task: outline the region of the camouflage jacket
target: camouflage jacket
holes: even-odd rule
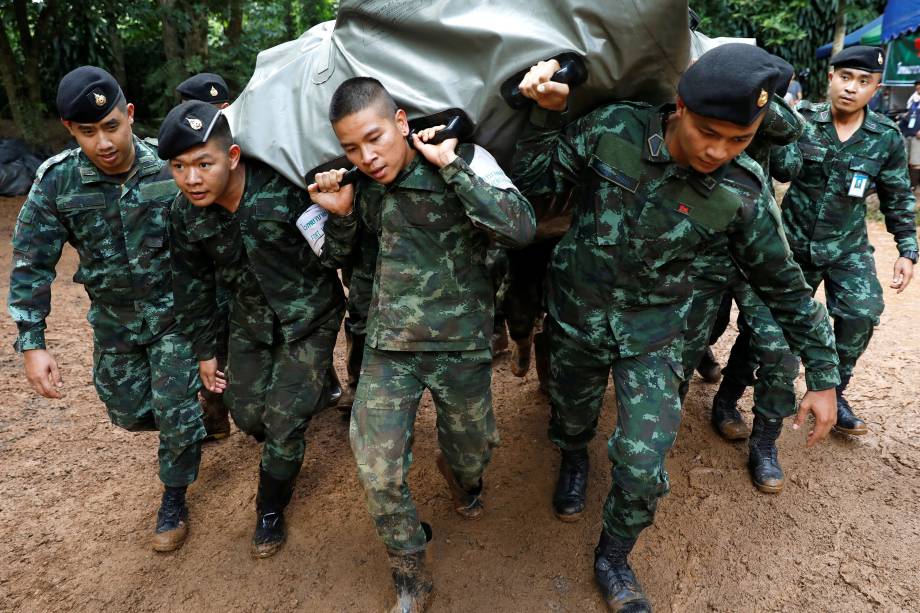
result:
[[[166,175],[153,145],[135,138],[136,161],[125,180],[104,175],[78,148],[66,151],[46,161],[37,172],[35,182],[19,214],[13,237],[13,257],[9,295],[9,312],[20,330],[15,346],[18,351],[45,347],[45,319],[50,311],[51,285],[64,243],[72,244],[79,256],[79,266],[73,281],[84,285],[91,301],[88,318],[93,327],[96,343],[103,349],[116,351],[164,332],[173,325],[173,298],[168,247],[165,235],[168,211],[177,191],[174,181]]]
[[[340,266],[347,261],[359,223],[378,239],[374,276],[367,322],[367,343],[376,349],[402,351],[452,351],[488,349],[493,324],[494,302],[491,279],[484,262],[491,238],[504,246],[521,247],[533,239],[536,224],[530,203],[506,180],[492,185],[471,170],[472,146],[461,145],[458,159],[439,171],[418,154],[392,185],[384,186],[363,177],[356,188],[355,213],[346,217],[331,217],[327,225],[323,255],[329,266]],[[372,241],[364,241],[362,249],[373,249]]]
[[[846,143],[840,143],[834,127],[829,104],[803,102],[797,108],[806,120],[806,129],[798,142],[783,148],[777,161],[786,179],[791,179],[792,183],[783,201],[783,218],[787,238],[797,258],[805,258],[816,266],[826,265],[846,253],[869,248],[865,219],[866,213],[865,196],[848,196],[855,174],[862,173],[875,185],[888,231],[894,236],[900,253],[918,249],[914,214],[915,198],[911,191],[904,146],[899,130],[894,122],[868,109],[863,124]]]
[[[276,342],[273,333],[274,322],[278,320],[284,341],[289,342],[304,337],[333,316],[341,319],[344,309],[344,294],[335,272],[323,266],[293,223],[310,204],[306,192],[292,184],[263,163],[251,158],[245,158],[245,189],[237,212],[231,213],[215,203],[207,207],[194,207],[181,192],[172,206],[169,237],[179,326],[191,341],[197,358],[203,360],[213,357],[219,332],[217,283],[230,293],[230,324],[244,328],[250,337],[269,346]]]
[[[761,168],[744,154],[715,172],[704,176],[673,162],[664,141],[665,120],[671,108],[625,103],[605,106],[560,129],[564,117],[536,109],[529,130],[519,142],[514,161],[516,181],[526,195],[547,195],[575,188],[573,224],[552,255],[548,280],[548,310],[570,333],[591,345],[615,342],[622,357],[638,356],[664,346],[682,334],[692,292],[691,267],[694,259],[709,245],[727,235],[729,251],[783,328],[792,348],[804,358],[809,389],[826,389],[838,384],[837,359],[830,323],[825,309],[816,302],[789,250]]]
[[[765,117],[754,138],[745,151],[761,168],[772,193],[771,168],[771,156],[781,147],[786,146],[797,141],[804,131],[804,119],[781,97],[774,95]],[[693,277],[714,278],[722,279],[731,277],[735,265],[731,257],[728,235],[724,234],[705,249],[702,255],[693,260]],[[780,216],[776,201],[770,198],[768,205],[774,208],[773,215]]]

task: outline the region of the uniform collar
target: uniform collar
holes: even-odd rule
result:
[[[425,160],[421,153],[416,153],[413,159],[406,168],[402,171],[393,184],[394,187],[427,191],[438,192],[444,191],[445,187],[445,183],[437,169]]]
[[[161,165],[159,159],[151,147],[147,146],[134,135],[133,142],[135,150],[135,158],[134,163],[126,175],[129,179],[135,176],[142,177],[159,172]],[[79,170],[82,184],[88,184],[97,182],[120,183],[119,179],[105,174],[89,160],[82,149],[79,154]]]
[[[666,163],[672,161],[669,152],[665,143],[664,132],[665,121],[668,115],[676,109],[676,106],[672,104],[666,104],[650,110],[646,124],[645,137],[642,145],[643,159],[648,162],[657,163]]]

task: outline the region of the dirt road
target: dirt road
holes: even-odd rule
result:
[[[189,491],[192,525],[189,541],[175,554],[157,555],[148,548],[160,494],[156,475],[155,434],[132,434],[111,427],[91,383],[91,332],[84,318],[88,302],[83,289],[70,281],[76,266],[75,253],[67,247],[55,286],[48,341],[63,369],[67,392],[63,401],[44,401],[26,388],[19,357],[11,350],[15,329],[5,314],[0,329],[0,596],[0,611],[377,611],[386,605],[390,581],[385,557],[365,508],[347,441],[347,426],[335,411],[326,411],[310,425],[305,465],[288,515],[289,539],[283,551],[272,559],[254,562],[249,556],[258,460],[258,445],[240,433],[205,448],[200,478]],[[657,611],[813,610],[818,611],[920,611],[920,402],[916,399],[920,371],[919,281],[903,296],[885,290],[888,309],[851,386],[850,399],[872,426],[870,434],[858,440],[835,439],[806,452],[803,434],[787,428],[781,439],[781,460],[787,474],[787,489],[777,498],[760,494],[751,487],[745,470],[746,444],[724,444],[708,426],[708,403],[716,388],[696,380],[689,396],[679,438],[668,462],[673,492],[660,503],[656,525],[642,534],[632,562]],[[447,492],[434,466],[435,428],[429,399],[420,413],[411,482],[422,516],[434,526],[432,564],[437,590],[431,611],[602,611],[602,603],[592,581],[591,567],[609,475],[604,439],[593,441],[589,510],[581,523],[563,524],[554,519],[549,504],[558,457],[545,435],[548,406],[534,375],[514,379],[502,357],[495,368],[495,410],[504,440],[487,475],[486,514],[480,522],[466,523],[451,511]],[[9,239],[20,200],[0,199],[0,294],[6,297],[11,253]],[[887,282],[896,252],[882,225],[872,225],[871,234],[883,282]],[[612,431],[614,399],[610,393],[601,426],[605,435]],[[724,361],[734,334],[733,325],[716,351]],[[341,349],[336,354],[340,374],[344,372]]]

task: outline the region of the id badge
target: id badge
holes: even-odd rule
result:
[[[862,198],[864,196],[869,180],[869,178],[867,174],[860,172],[856,172],[853,177],[849,190],[848,195],[852,197]]]

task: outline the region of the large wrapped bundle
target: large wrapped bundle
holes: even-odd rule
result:
[[[688,9],[686,1],[666,0],[342,0],[336,21],[319,24],[297,39],[260,53],[253,77],[227,113],[234,132],[245,152],[268,163],[295,183],[305,185],[304,177],[343,155],[327,118],[328,103],[338,84],[353,76],[374,76],[384,84],[414,120],[452,109],[462,109],[475,126],[471,139],[491,151],[500,163],[507,164],[528,113],[512,109],[501,94],[501,85],[539,60],[570,52],[582,58],[588,79],[575,90],[569,106],[576,115],[611,99],[628,99],[658,102],[673,98],[677,79],[687,65],[689,49]]]

